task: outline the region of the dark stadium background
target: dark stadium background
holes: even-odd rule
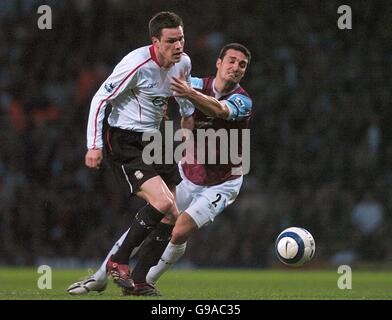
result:
[[[246,176],[242,191],[236,202],[219,216],[214,223],[194,235],[179,266],[212,267],[269,267],[279,265],[273,251],[275,237],[287,226],[303,226],[312,233],[316,241],[316,255],[310,267],[363,263],[388,263],[392,257],[392,139],[391,75],[392,71],[392,9],[388,1],[210,1],[149,1],[143,0],[121,1],[41,1],[1,0],[0,8],[0,265],[95,266],[127,226],[133,209],[142,204],[134,199],[131,204],[122,197],[107,166],[98,172],[89,171],[84,165],[86,124],[91,96],[120,59],[131,50],[150,43],[147,28],[149,18],[158,11],[171,10],[182,16],[185,24],[186,51],[192,59],[194,76],[205,76],[215,73],[215,60],[222,44],[235,41],[245,44],[252,51],[252,61],[242,84],[253,98],[253,117],[251,121],[251,173]],[[339,30],[337,9],[341,4],[351,5],[353,17],[352,30]],[[42,4],[50,5],[53,15],[52,30],[39,30],[37,7]],[[170,114],[178,120],[178,113],[171,109]]]

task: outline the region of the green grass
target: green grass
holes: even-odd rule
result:
[[[151,298],[122,297],[118,288],[111,282],[104,294],[92,293],[82,296],[70,296],[66,291],[68,285],[86,276],[88,270],[66,270],[52,269],[52,289],[40,290],[37,286],[37,281],[42,274],[37,273],[37,269],[29,268],[0,268],[0,300],[61,300],[65,299],[76,300],[107,300],[150,299],[191,300],[196,299],[207,300],[212,299],[221,300],[266,300],[311,299],[334,300],[369,299],[392,299],[392,272],[380,271],[359,271],[353,270],[352,279],[352,289],[340,290],[337,285],[338,279],[341,275],[335,271],[289,270],[174,270],[167,273],[160,281],[159,289],[164,296]]]

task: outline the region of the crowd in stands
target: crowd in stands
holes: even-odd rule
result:
[[[251,172],[245,177],[242,191],[236,202],[222,213],[213,223],[193,236],[182,261],[197,266],[268,267],[278,263],[273,253],[275,237],[287,226],[302,226],[309,230],[316,240],[315,264],[361,261],[388,262],[392,257],[392,76],[392,26],[384,6],[392,7],[385,2],[357,1],[352,4],[353,23],[351,30],[340,30],[337,25],[339,3],[332,1],[264,1],[147,1],[143,0],[45,1],[52,7],[52,30],[40,30],[37,25],[39,1],[2,1],[0,11],[0,264],[33,265],[40,259],[51,258],[101,259],[127,227],[135,208],[141,205],[139,200],[128,200],[120,193],[110,170],[106,165],[99,171],[89,171],[84,164],[87,119],[92,96],[120,59],[131,50],[150,43],[147,28],[149,18],[158,11],[169,10],[179,14],[185,22],[186,51],[192,59],[193,76],[205,76],[215,74],[215,61],[221,47],[228,42],[242,42],[252,51],[252,60],[242,84],[253,98],[253,115],[251,121]],[[169,110],[175,121],[179,121],[178,111]]]

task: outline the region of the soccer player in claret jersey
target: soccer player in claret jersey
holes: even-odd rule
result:
[[[147,165],[143,160],[142,154],[144,147],[149,142],[142,139],[144,132],[152,133],[159,130],[168,99],[173,96],[171,81],[173,77],[178,77],[184,73],[190,82],[191,60],[184,52],[184,35],[182,18],[171,12],[160,12],[149,21],[149,28],[152,44],[132,51],[121,60],[98,90],[92,99],[88,121],[87,136],[87,151],[84,164],[93,169],[99,169],[103,156],[104,144],[108,162],[118,182],[128,196],[135,195],[144,199],[148,203],[135,216],[120,249],[107,261],[106,271],[113,276],[115,282],[122,288],[134,288],[128,265],[130,252],[141,244],[150,233],[161,238],[169,240],[178,212],[174,196],[172,192],[181,180],[176,164]],[[105,108],[109,103],[113,108],[108,118],[108,127],[105,137],[102,136],[103,123]]]
[[[164,272],[184,254],[187,240],[194,231],[209,223],[229,205],[233,203],[239,193],[243,179],[241,168],[230,163],[226,164],[219,164],[197,163],[197,151],[198,145],[196,140],[196,149],[191,153],[186,155],[179,164],[182,181],[177,187],[176,200],[179,209],[182,213],[177,220],[170,241],[162,255],[157,264],[153,265],[142,262],[151,259],[151,252],[158,253],[160,251],[150,249],[158,246],[152,237],[148,237],[139,250],[139,259],[132,274],[132,278],[138,277],[144,289],[150,287],[155,289],[155,284]],[[191,78],[191,85],[189,85],[183,75],[173,78],[171,86],[177,97],[187,98],[193,104],[184,104],[180,105],[182,127],[193,130],[200,129],[229,130],[236,129],[240,130],[247,128],[251,114],[252,102],[248,94],[239,84],[245,73],[251,58],[249,50],[241,44],[232,43],[223,47],[216,63],[217,72],[215,77],[202,78]],[[95,275],[85,280],[72,284],[68,289],[69,294],[84,294],[90,291],[103,291],[106,286],[108,276],[105,270],[105,261]],[[160,293],[156,291],[138,289],[136,279],[134,288],[125,288],[122,293],[133,295],[155,295]],[[126,236],[128,231],[118,240],[107,258],[116,250]],[[238,151],[242,151],[241,144],[242,140],[238,140]]]

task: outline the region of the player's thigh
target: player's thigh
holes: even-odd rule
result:
[[[139,191],[142,184],[152,178],[158,175],[153,165],[147,164],[143,161],[143,152],[144,144],[140,133],[124,130],[117,128],[110,127],[107,131],[107,135],[105,141],[105,147],[107,158],[117,180],[128,195],[134,194]]]
[[[175,163],[171,164],[155,164],[153,165],[155,170],[161,177],[169,188],[171,190],[177,186],[181,182],[182,178],[179,172],[178,165]]]
[[[173,195],[166,184],[161,177],[158,175],[151,178],[146,181],[140,186],[139,190],[136,194],[144,199],[148,202],[158,210],[162,212],[166,212],[171,210],[175,203],[175,200]]]
[[[194,199],[195,193],[197,193],[197,186],[191,184],[187,179],[183,179],[179,185],[177,185],[176,190],[176,203],[178,208],[180,212],[186,210],[192,202]],[[200,186],[199,189],[203,189]]]
[[[224,183],[206,188],[201,192],[194,195],[195,198],[185,211],[195,221],[199,228],[206,224],[214,221],[215,217],[221,213],[225,208],[234,202],[240,191],[242,183],[242,177],[237,179],[224,182]]]

